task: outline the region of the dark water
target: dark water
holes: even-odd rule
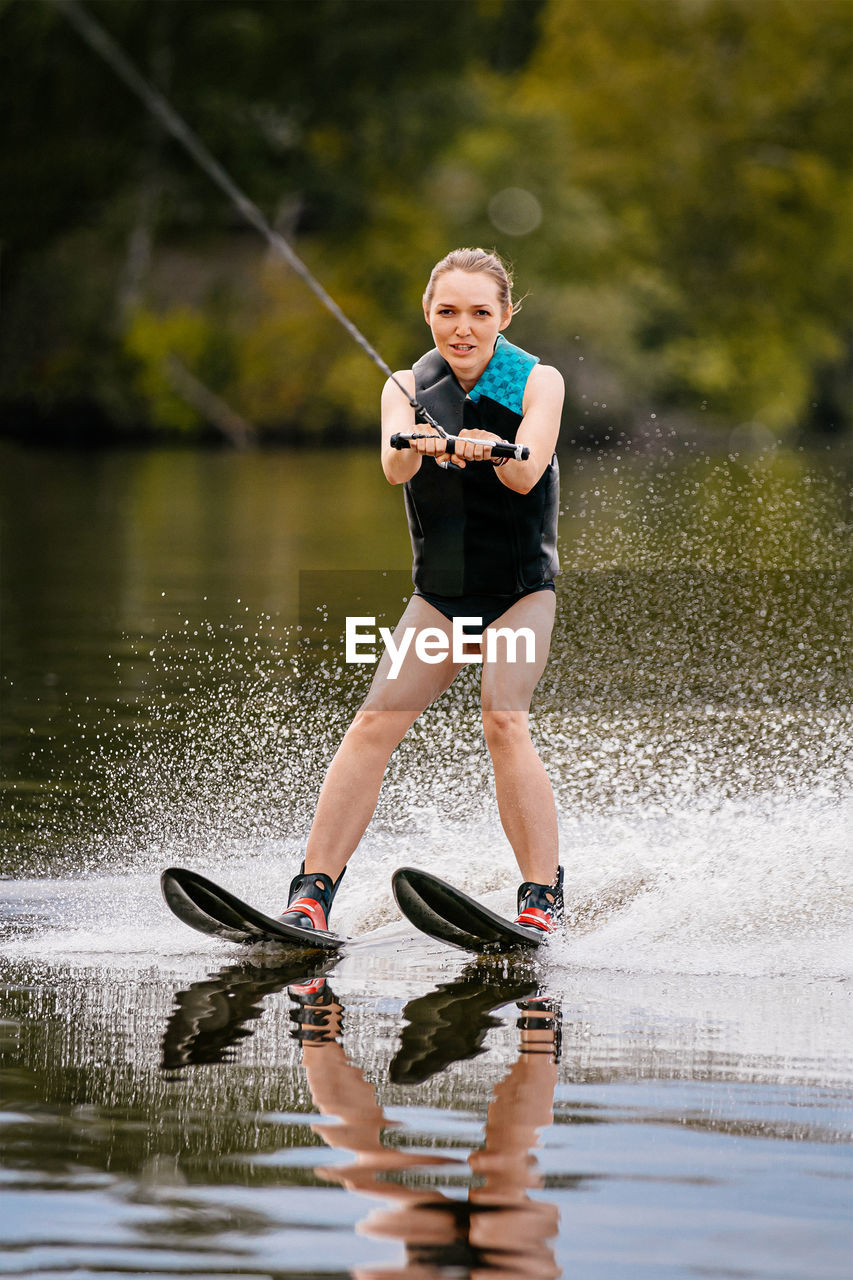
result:
[[[849,1274],[851,1203],[850,871],[846,779],[849,757],[849,554],[843,473],[837,462],[791,451],[709,458],[673,447],[671,455],[581,457],[564,465],[560,599],[552,659],[534,706],[535,734],[557,792],[570,925],[532,965],[469,963],[463,954],[414,937],[398,920],[388,884],[394,865],[421,862],[508,911],[516,877],[496,816],[471,669],[416,728],[393,759],[379,811],[342,887],[335,922],[359,941],[322,971],[282,954],[248,955],[185,930],[161,904],[156,875],[168,862],[196,866],[268,910],[279,909],[299,859],[322,772],[371,674],[344,662],[340,617],[351,609],[391,617],[406,591],[408,548],[399,492],[385,485],[372,453],[55,455],[0,451],[3,729],[0,1081],[0,1275],[396,1276],[839,1277]]]

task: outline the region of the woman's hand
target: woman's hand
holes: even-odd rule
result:
[[[491,456],[491,447],[493,443],[502,443],[502,438],[494,433],[478,429],[463,429],[459,434],[453,455],[444,455],[451,456],[452,463],[463,469],[467,461],[488,461]]]
[[[442,438],[436,432],[421,439],[411,441],[410,447],[427,456],[432,456],[440,464],[448,462],[462,470],[468,461],[486,461],[490,458],[492,443],[501,443],[501,438],[495,434],[477,429],[465,429],[457,436],[453,454],[448,453],[442,446]]]
[[[447,460],[448,455],[444,446],[444,438],[426,426],[419,425],[414,429],[421,438],[411,439],[409,446],[411,450],[428,457],[434,457],[438,461]]]

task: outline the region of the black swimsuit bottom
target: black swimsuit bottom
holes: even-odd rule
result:
[[[501,617],[507,610],[523,598],[543,590],[556,592],[555,583],[551,580],[537,586],[506,595],[481,595],[445,596],[428,593],[416,588],[414,594],[422,598],[436,609],[447,619],[452,622],[456,617],[473,617],[481,619],[481,625],[466,624],[463,628],[463,634],[475,636],[481,635],[484,629]]]

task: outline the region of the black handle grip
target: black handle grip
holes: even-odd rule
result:
[[[529,458],[530,451],[528,446],[521,444],[514,444],[507,442],[492,442],[491,457],[508,458],[523,461]],[[410,448],[410,440],[415,439],[429,438],[431,433],[395,433],[390,440],[391,447],[400,450]],[[460,438],[450,434],[442,439],[447,453],[453,454],[455,450],[455,442]]]

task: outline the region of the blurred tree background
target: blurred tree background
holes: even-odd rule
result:
[[[652,411],[714,430],[751,422],[779,436],[849,432],[851,396],[851,156],[853,8],[848,0],[395,0],[90,0],[86,7],[170,101],[393,367],[408,365],[430,344],[419,301],[431,264],[456,244],[484,244],[512,260],[525,301],[511,337],[561,368],[568,382],[567,437],[640,431]],[[0,331],[0,431],[32,440],[77,442],[257,432],[260,439],[375,439],[380,375],[359,349],[53,6],[43,0],[0,0],[2,327]]]

